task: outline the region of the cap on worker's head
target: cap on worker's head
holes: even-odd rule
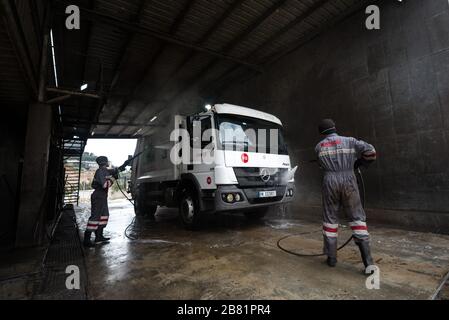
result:
[[[101,166],[106,165],[108,165],[109,161],[107,157],[103,156],[101,156],[97,158],[96,159],[97,164]]]
[[[331,119],[322,119],[318,127],[319,131],[320,134],[325,135],[336,133],[336,127],[335,122]]]

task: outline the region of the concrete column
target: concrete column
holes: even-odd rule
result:
[[[36,103],[29,106],[24,155],[24,161],[21,187],[19,212],[16,239],[16,247],[26,247],[40,244],[42,232],[45,230],[44,225],[44,220],[45,214],[41,212],[46,191],[50,141],[52,122],[52,117],[51,106],[40,103]]]

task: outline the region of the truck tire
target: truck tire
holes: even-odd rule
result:
[[[179,204],[179,215],[183,224],[187,229],[191,230],[196,229],[199,225],[200,219],[199,214],[200,216],[200,210],[198,200],[194,192],[189,189],[185,189],[182,194],[180,203]]]
[[[143,199],[143,197],[139,192],[134,200],[134,207],[135,215],[140,217],[141,216],[146,216],[150,218],[150,219],[154,219],[155,218],[155,214],[157,210],[157,205],[148,205],[145,203],[145,199]]]
[[[269,207],[263,207],[261,208],[245,212],[244,213],[245,216],[248,220],[255,221],[263,219],[267,213],[269,209]]]

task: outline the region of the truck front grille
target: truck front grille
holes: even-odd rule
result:
[[[238,181],[240,187],[271,187],[285,185],[285,183],[282,178],[286,174],[288,169],[282,168],[263,168],[251,167],[247,168],[243,167],[234,168],[234,172]],[[264,174],[269,173],[269,179],[267,179],[266,174],[264,178]]]

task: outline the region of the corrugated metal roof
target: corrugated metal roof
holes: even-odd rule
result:
[[[95,134],[115,136],[120,134],[129,135],[136,132],[139,124],[144,124],[162,110],[173,107],[173,103],[188,90],[219,80],[243,60],[250,64],[262,66],[276,55],[294,45],[333,19],[343,15],[350,8],[358,4],[363,0],[300,0],[140,0],[92,0],[92,7],[88,8],[91,15],[102,15],[101,19],[90,19],[88,32],[83,35],[84,40],[70,43],[70,37],[76,37],[75,33],[60,32],[66,38],[57,45],[63,46],[61,61],[66,65],[70,59],[70,52],[76,50],[84,52],[87,56],[80,66],[78,58],[76,67],[85,72],[67,71],[71,66],[61,67],[63,77],[76,79],[80,77],[98,84],[99,80],[100,60],[103,67],[102,84],[108,99],[98,120],[102,123],[112,123],[112,125],[98,125]],[[92,119],[96,106],[88,103],[85,107],[91,110],[85,114]],[[86,1],[73,1],[85,7]],[[54,28],[64,28],[60,21]],[[171,38],[170,43],[160,38]],[[219,54],[226,55],[228,59],[223,59]],[[304,20],[296,21],[305,14]]]
[[[39,5],[32,9],[27,1],[17,1],[12,16],[6,17],[7,13],[3,13],[3,8],[0,9],[0,104],[5,107],[12,106],[16,107],[21,105],[25,107],[30,103],[31,91],[31,87],[27,80],[26,76],[17,51],[15,43],[11,34],[11,26],[6,23],[14,18],[15,28],[20,28],[20,33],[26,46],[26,51],[28,55],[31,76],[35,77],[39,66],[40,52],[40,40],[34,27],[31,13],[33,9],[39,9]],[[39,13],[34,16],[34,22],[39,23]]]
[[[9,103],[21,103],[26,104],[29,100],[29,91],[19,65],[16,54],[11,43],[5,27],[2,22],[0,25],[0,97],[0,103],[5,106]]]

